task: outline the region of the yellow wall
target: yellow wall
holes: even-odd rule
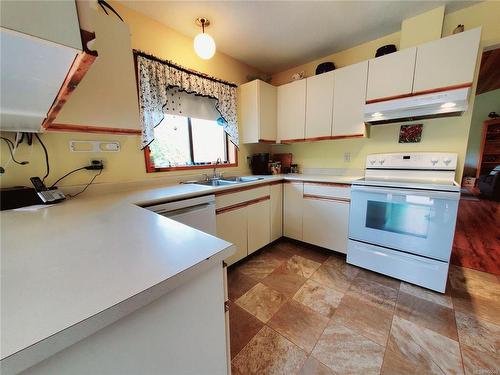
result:
[[[185,175],[193,172],[183,172],[145,173],[144,153],[139,150],[139,136],[96,135],[80,133],[47,133],[40,136],[46,144],[50,154],[51,174],[47,181],[50,183],[68,171],[86,165],[92,158],[105,160],[105,169],[95,183],[133,181],[177,175]],[[240,84],[247,81],[247,75],[256,73],[255,69],[222,53],[218,53],[208,61],[200,59],[194,52],[191,38],[183,35],[137,12],[131,10],[118,3],[112,2],[113,6],[130,27],[132,48],[139,49],[165,59],[169,59],[183,66]],[[18,185],[30,185],[29,176],[43,176],[45,170],[43,154],[35,140],[35,146],[22,145],[16,153],[16,159],[31,161],[27,166],[18,166],[11,162],[7,163],[9,156],[5,142],[1,143],[1,164],[7,172],[0,176],[0,187],[8,187]],[[118,153],[70,153],[68,144],[70,140],[115,140],[121,143],[122,150]],[[245,157],[249,154],[269,147],[265,146],[252,146],[242,145],[239,154],[239,168],[226,168],[223,172],[236,174],[249,173]],[[62,185],[82,184],[88,182],[93,173],[85,171],[74,174],[63,181]],[[2,135],[13,139],[13,133],[2,133]],[[207,170],[197,170],[196,173],[203,173]]]
[[[385,152],[428,151],[455,152],[459,154],[459,169],[457,173],[457,180],[461,180],[475,95],[471,95],[469,110],[461,117],[457,117],[417,121],[424,124],[424,128],[421,142],[416,144],[398,144],[399,124],[372,126],[369,130],[370,138],[326,141],[311,143],[299,143],[287,146],[273,146],[273,151],[292,152],[296,161],[302,167],[343,168],[364,168],[366,154]],[[456,11],[445,16],[443,27],[443,36],[450,35],[457,24],[464,24],[466,30],[482,26],[481,46],[480,51],[485,47],[500,43],[500,23],[497,18],[500,13],[500,2],[487,1]],[[362,61],[373,57],[377,48],[388,43],[399,45],[400,33],[395,33],[387,36],[294,68],[273,76],[273,84],[280,84],[288,82],[293,73],[304,70],[307,76],[313,75],[317,64],[324,61],[333,61],[338,68]],[[344,152],[351,152],[351,162],[344,162],[343,158]],[[478,60],[475,81],[471,92],[475,92],[479,64]]]
[[[443,5],[422,14],[403,20],[401,27],[401,33],[400,48],[402,49],[411,47],[441,38],[443,21],[444,18],[445,6]]]

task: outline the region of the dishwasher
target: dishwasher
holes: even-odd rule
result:
[[[189,199],[173,201],[161,204],[143,207],[158,214],[169,218],[176,221],[215,236],[216,234],[215,195],[208,195]]]

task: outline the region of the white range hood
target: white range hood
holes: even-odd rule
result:
[[[364,108],[364,119],[365,123],[373,125],[415,120],[419,119],[455,116],[460,116],[467,110],[470,87],[413,96],[402,98],[366,104]]]

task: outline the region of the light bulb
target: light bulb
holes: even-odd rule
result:
[[[441,108],[452,108],[456,106],[456,103],[452,102],[448,102],[443,104],[442,103]]]
[[[211,36],[205,33],[199,33],[194,39],[194,47],[195,51],[199,57],[206,60],[211,58],[214,56],[216,49],[215,41]]]
[[[380,117],[384,115],[380,112],[376,112],[372,114],[372,117]]]

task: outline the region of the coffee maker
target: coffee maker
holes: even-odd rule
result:
[[[268,153],[258,153],[251,156],[251,166],[252,174],[257,175],[266,175],[270,174],[269,164],[270,160],[270,154]]]

